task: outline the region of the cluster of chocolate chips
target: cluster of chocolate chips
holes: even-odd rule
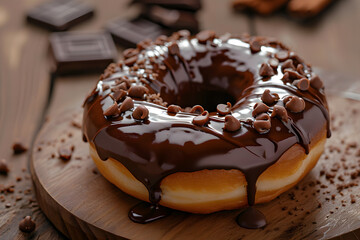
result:
[[[299,57],[293,52],[289,52],[286,50],[281,50],[268,60],[268,62],[262,64],[259,70],[259,75],[262,77],[269,77],[274,76],[281,62],[281,70],[283,74],[282,80],[286,83],[290,83],[298,89],[302,91],[307,91],[311,87],[318,90],[323,88],[323,83],[319,77],[314,74],[310,75],[306,70],[304,66],[303,60]],[[250,50],[252,48],[250,42]]]
[[[110,118],[119,116],[120,114],[125,112],[134,108],[134,102],[132,98],[143,99],[145,94],[149,92],[148,88],[142,85],[131,85],[129,78],[125,76],[120,78],[116,79],[114,84],[111,88],[111,92],[109,95],[114,101],[112,105],[107,108],[104,112],[105,116]],[[135,108],[132,115],[134,119],[140,120],[144,120],[148,117],[149,113],[148,109],[144,105],[140,105]],[[103,83],[103,91],[107,90],[111,87]]]
[[[263,93],[261,97],[262,102],[256,103],[253,108],[252,115],[255,119],[253,123],[253,128],[260,133],[265,133],[269,131],[271,127],[271,118],[278,118],[284,122],[288,122],[288,114],[287,110],[294,113],[298,113],[302,112],[305,108],[305,102],[302,98],[295,96],[287,96],[282,100],[284,105],[284,106],[279,105],[275,105],[280,99],[277,93],[271,93],[269,89],[266,89]],[[271,109],[271,115],[267,114]]]

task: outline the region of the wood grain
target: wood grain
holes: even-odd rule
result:
[[[220,212],[208,215],[198,215],[179,212],[175,212],[169,217],[153,223],[142,225],[131,222],[127,216],[128,210],[139,201],[125,194],[108,182],[95,170],[96,168],[89,156],[87,144],[81,141],[81,132],[79,128],[74,128],[71,124],[74,118],[81,123],[81,109],[74,109],[52,116],[44,126],[39,135],[34,146],[31,165],[32,173],[36,188],[36,192],[41,208],[55,226],[67,236],[74,239],[83,238],[94,239],[98,238],[117,239],[125,238],[134,239],[167,239],[310,239],[330,238],[353,231],[354,236],[360,237],[356,229],[360,228],[360,193],[360,186],[353,186],[343,190],[340,196],[336,185],[351,181],[360,185],[360,176],[352,180],[348,175],[353,164],[358,170],[360,166],[360,158],[356,156],[360,146],[346,147],[351,143],[360,141],[360,136],[351,133],[360,126],[360,102],[333,97],[329,100],[333,118],[333,137],[328,140],[326,150],[316,168],[295,188],[283,194],[272,202],[257,207],[267,216],[269,224],[265,229],[255,230],[239,229],[234,220],[240,210]],[[74,145],[75,149],[71,160],[67,162],[59,159],[57,151],[63,145]],[[319,171],[331,172],[341,158],[347,159],[340,163],[347,164],[348,170],[342,167],[338,168],[332,184]],[[350,193],[355,195],[357,202],[351,203]],[[345,180],[341,180],[339,176],[343,176]]]

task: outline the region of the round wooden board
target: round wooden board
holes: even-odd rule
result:
[[[360,117],[360,102],[334,97],[329,100],[332,116],[336,118],[332,122],[333,136],[328,140],[326,149],[315,169],[294,188],[269,203],[257,206],[266,216],[269,224],[263,229],[251,230],[240,228],[235,222],[235,218],[240,210],[226,211],[208,215],[201,215],[191,214],[174,211],[170,217],[144,225],[131,222],[127,216],[128,210],[139,201],[127,195],[116,188],[97,172],[96,168],[89,156],[87,143],[83,142],[80,128],[82,109],[73,109],[49,118],[38,135],[32,154],[31,169],[37,197],[40,207],[46,215],[59,230],[68,237],[74,239],[225,239],[326,239],[341,235],[349,239],[360,239],[360,186],[356,186],[360,181],[360,176],[351,179],[350,173],[360,169],[360,135],[353,132],[359,133]],[[64,146],[75,146],[70,161],[64,161],[59,158],[58,149]],[[336,187],[350,182],[357,183],[339,192]],[[335,177],[326,178],[327,173],[336,173]],[[356,203],[351,203],[350,193],[355,197]],[[351,142],[357,142],[359,146],[352,146]],[[320,170],[325,170],[325,174],[321,175]]]

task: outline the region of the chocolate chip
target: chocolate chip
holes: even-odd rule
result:
[[[285,72],[282,78],[282,82],[283,80],[286,84],[286,82],[291,82],[291,80],[288,72]]]
[[[64,160],[66,161],[71,159],[73,150],[74,150],[74,146],[70,145],[62,145],[64,146],[60,146],[58,150],[59,155],[60,159]]]
[[[178,45],[175,41],[174,43],[171,43],[168,47],[168,52],[172,55],[178,55],[180,54],[180,50]]]
[[[177,105],[170,105],[169,107],[168,105],[167,112],[167,113],[171,113],[175,114],[179,112],[180,110],[181,112],[181,107]]]
[[[287,109],[292,112],[297,113],[302,112],[305,108],[305,101],[303,99],[296,96],[289,96],[285,98],[284,101],[286,109]]]
[[[261,99],[264,103],[268,105],[272,105],[273,104],[279,100],[279,95],[276,93],[271,93],[269,89],[266,89],[263,94],[262,93]]]
[[[124,98],[127,94],[127,92],[121,89],[120,89],[116,91],[115,91],[112,96],[113,99],[117,102],[118,102]]]
[[[254,109],[252,113],[252,116],[255,117],[261,113],[266,113],[269,109],[269,107],[263,103],[257,103],[254,105]]]
[[[0,174],[7,175],[7,174],[9,171],[8,164],[7,166],[7,161],[5,159],[1,159],[0,164]]]
[[[273,68],[276,69],[277,68],[279,64],[279,60],[275,58],[270,58],[268,61],[269,65]]]
[[[254,120],[253,126],[257,132],[258,131],[260,133],[266,133],[271,128],[271,124],[269,115],[265,113],[263,113],[258,116],[257,115],[255,122]]]
[[[196,37],[199,43],[204,44],[208,41],[210,40],[211,42],[215,37],[215,32],[210,30],[206,30],[199,32],[196,36]]]
[[[287,60],[283,63],[281,67],[284,72],[284,69],[290,69],[295,70],[295,67],[293,63],[293,60],[289,59]]]
[[[124,58],[126,58],[126,59],[137,55],[139,54],[139,50],[138,49],[130,48],[123,51],[123,53]]]
[[[304,78],[304,76],[293,70],[289,69],[284,69],[284,73],[288,73],[289,74],[289,78],[293,80],[298,79]]]
[[[142,105],[138,105],[140,106],[136,107],[132,114],[133,118],[139,120],[144,120],[148,118],[149,114],[149,110],[144,106]]]
[[[138,59],[137,55],[135,56],[134,56],[124,60],[124,64],[129,67],[135,64]]]
[[[288,59],[289,58],[289,54],[288,51],[285,51],[284,50],[277,52],[275,55],[275,57],[281,62],[282,62]]]
[[[119,111],[121,113],[125,112],[133,108],[134,106],[134,104],[132,98],[128,97],[127,96],[120,106]]]
[[[36,223],[32,220],[30,216],[26,216],[25,218],[20,221],[19,225],[19,229],[23,232],[30,233],[34,231],[36,227]]]
[[[241,128],[241,124],[239,120],[234,117],[230,115],[227,115],[225,118],[224,130],[231,132],[233,132],[239,130]]]
[[[275,74],[273,68],[267,63],[263,63],[260,68],[259,71],[259,75],[263,77],[270,77],[274,75]]]
[[[258,41],[255,40],[251,41],[249,45],[250,45],[250,49],[252,53],[256,53],[261,51],[261,43]]]
[[[114,103],[104,111],[104,116],[108,117],[118,115],[120,112],[117,104],[116,102]]]
[[[209,119],[209,115],[208,111],[204,111],[200,114],[202,115],[199,115],[193,118],[193,119],[192,123],[198,126],[203,126],[208,123]]]
[[[144,95],[144,94],[149,92],[148,88],[144,87],[146,86],[138,85],[134,85],[133,87],[132,85],[128,91],[129,96],[138,98],[142,98]]]
[[[298,64],[296,70],[296,71],[302,75],[305,75],[304,68],[305,67],[301,64]]]
[[[309,89],[310,85],[310,81],[306,78],[302,78],[297,80],[296,79],[293,83],[293,85],[294,85],[300,90],[305,91]]]
[[[318,89],[324,88],[323,87],[323,83],[321,79],[316,75],[315,75],[311,77],[310,80],[310,84],[313,88]]]
[[[180,37],[186,38],[190,36],[190,32],[188,30],[184,29],[183,30],[179,30],[178,33]]]
[[[25,148],[24,144],[23,146],[22,143],[14,143],[12,147],[14,155],[15,154],[20,154],[26,152],[28,150],[26,146]]]
[[[226,115],[230,113],[231,112],[231,108],[232,106],[230,102],[227,102],[226,106],[225,104],[218,104],[217,107],[217,112],[221,115]]]
[[[271,117],[279,117],[282,121],[287,122],[288,120],[288,115],[286,109],[284,107],[277,105],[273,107],[273,111],[271,115]]]
[[[192,107],[190,111],[190,113],[201,114],[204,112],[204,108],[203,107],[199,105],[196,105]]]

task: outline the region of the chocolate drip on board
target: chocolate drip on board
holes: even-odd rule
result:
[[[176,172],[193,172],[208,169],[240,170],[244,174],[248,184],[247,189],[248,206],[255,205],[257,179],[267,168],[275,163],[289,148],[298,143],[304,147],[305,153],[309,152],[310,141],[326,124],[330,136],[328,111],[325,97],[322,90],[311,89],[305,92],[288,85],[282,81],[281,65],[274,76],[265,78],[259,76],[259,67],[277,52],[284,50],[281,45],[272,46],[258,53],[250,53],[249,44],[237,38],[231,38],[225,41],[215,38],[211,43],[199,44],[195,38],[178,40],[180,55],[177,60],[167,52],[161,53],[155,49],[159,46],[148,46],[137,58],[146,60],[156,52],[162,55],[150,64],[165,65],[167,70],[155,72],[158,76],[145,86],[153,93],[158,93],[168,104],[175,104],[185,108],[199,104],[210,112],[209,122],[203,126],[195,126],[192,121],[196,114],[181,112],[174,114],[168,114],[165,107],[138,99],[134,100],[135,108],[140,105],[146,106],[149,111],[149,118],[142,122],[136,121],[131,117],[131,110],[110,119],[105,118],[103,114],[105,108],[112,104],[112,99],[108,97],[110,90],[100,91],[102,84],[114,84],[114,79],[125,76],[135,79],[135,84],[140,84],[136,76],[127,68],[121,68],[107,78],[99,82],[96,89],[97,94],[84,104],[84,135],[89,142],[94,145],[100,158],[104,161],[110,157],[119,161],[141,182],[145,185],[149,193],[149,204],[141,203],[130,210],[129,216],[134,222],[146,223],[167,216],[170,210],[161,206],[161,180]],[[271,127],[267,133],[259,133],[253,128],[251,112],[255,103],[261,102],[260,96],[265,88],[269,88],[283,98],[289,95],[295,95],[304,99],[306,103],[305,111],[298,113],[289,113],[289,121],[286,123],[277,118],[271,118]],[[217,104],[231,102],[233,106],[231,110],[233,116],[240,120],[242,126],[238,131],[230,132],[223,131],[224,117],[218,116],[215,109]],[[266,223],[265,217],[255,209],[251,207],[240,214],[237,221],[241,227],[263,227]],[[310,74],[312,70],[306,66],[304,70]],[[283,102],[279,101],[275,104],[283,106]],[[215,160],[221,155],[221,161]],[[190,70],[193,74],[190,79]]]

